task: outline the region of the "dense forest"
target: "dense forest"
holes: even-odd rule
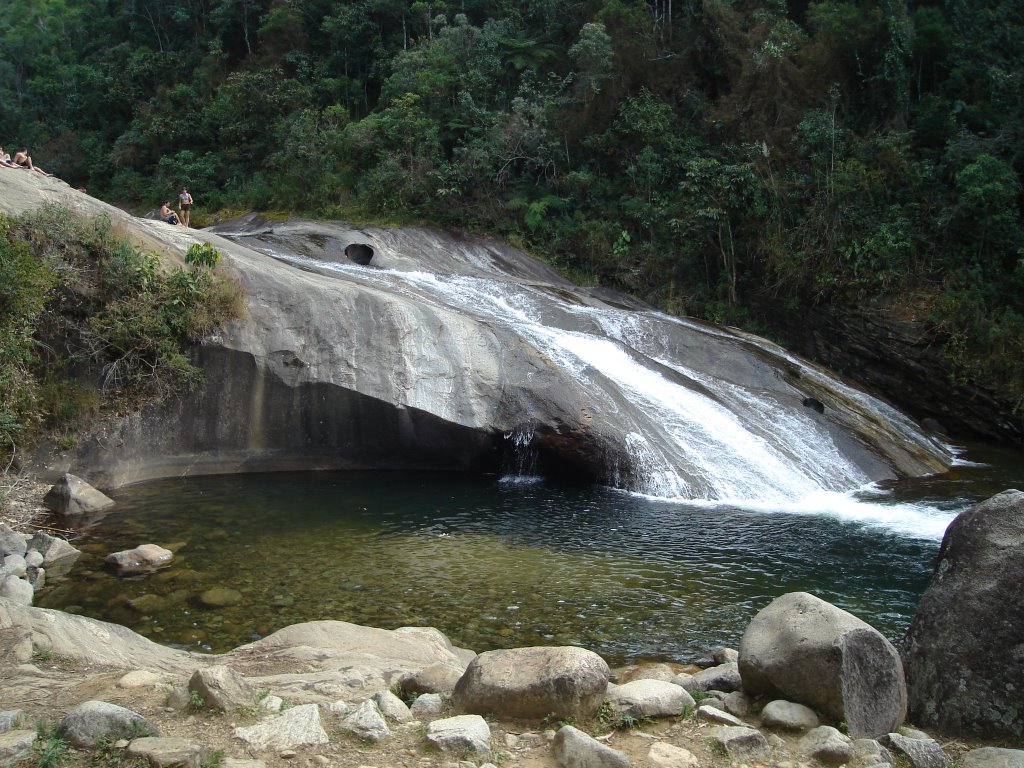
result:
[[[421,221],[494,233],[546,258],[575,279],[629,290],[663,309],[772,332],[773,319],[811,307],[875,304],[921,319],[941,347],[950,376],[996,389],[1010,410],[1024,408],[1024,229],[1020,180],[1024,171],[1024,5],[1018,0],[537,0],[351,0],[26,0],[0,5],[0,144],[28,147],[39,165],[97,196],[136,210],[152,209],[186,184],[198,202],[194,222],[222,209],[255,209],[388,222]]]

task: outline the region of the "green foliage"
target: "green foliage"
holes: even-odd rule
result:
[[[615,710],[608,700],[602,702],[595,716],[595,723],[603,730],[611,729],[616,730],[631,730],[640,726],[644,722],[631,714]]]
[[[59,736],[56,724],[41,721],[37,725],[37,739],[33,747],[36,757],[37,768],[62,768],[69,760],[67,743]]]
[[[192,244],[187,250],[184,259],[186,263],[198,267],[205,267],[212,270],[216,268],[220,258],[221,253],[208,242]]]
[[[664,309],[732,322],[752,321],[762,305],[850,305],[880,297],[886,304],[928,305],[958,380],[997,383],[1011,402],[1024,396],[1010,362],[1017,317],[1024,315],[1020,178],[1024,168],[1024,45],[1014,0],[882,0],[693,4],[620,0],[561,0],[557,2],[362,0],[344,3],[231,0],[117,6],[101,14],[83,0],[61,0],[58,4],[0,5],[0,137],[29,144],[39,164],[91,193],[145,210],[185,183],[208,210],[257,208],[402,222],[421,220],[502,234],[574,276],[631,291]],[[41,263],[57,274],[89,252],[106,273],[88,277],[123,303],[88,333],[109,343],[111,382],[190,385],[185,359],[152,348],[129,366],[116,342],[136,331],[151,339],[162,327],[192,337],[210,324],[190,302],[210,303],[219,289],[188,275],[166,275],[130,249],[97,259],[98,230],[64,255],[65,238],[41,231],[22,241],[53,248]],[[20,329],[0,338],[0,383],[14,395],[0,406],[0,443],[40,427],[30,372],[39,355],[31,310]],[[128,373],[159,358],[169,364],[162,379]],[[3,269],[27,269],[8,244]],[[148,312],[149,320],[133,331],[128,313]]]
[[[113,398],[135,404],[146,398],[160,398],[199,386],[203,373],[188,360],[187,346],[242,310],[238,287],[214,276],[208,270],[215,267],[220,254],[207,244],[194,246],[185,257],[193,269],[165,271],[156,256],[142,252],[112,230],[109,219],[81,220],[62,208],[48,207],[19,218],[0,217],[0,387],[5,394],[0,411],[0,433],[8,453],[31,445],[45,432],[65,448],[75,445],[74,435]],[[56,356],[55,349],[67,350],[67,356]]]
[[[190,710],[197,711],[204,709],[206,706],[206,702],[202,695],[197,690],[189,690],[189,696],[188,707]]]

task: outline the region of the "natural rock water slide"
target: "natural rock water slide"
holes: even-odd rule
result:
[[[220,266],[239,282],[246,296],[247,315],[201,345],[195,352],[208,377],[201,392],[107,424],[69,456],[47,459],[53,469],[77,468],[102,488],[162,476],[232,472],[349,468],[426,469],[492,472],[526,471],[596,482],[658,497],[777,505],[795,503],[821,493],[846,493],[873,481],[941,472],[953,462],[950,451],[892,408],[762,339],[731,329],[663,315],[619,294],[574,286],[537,260],[494,241],[418,228],[367,228],[303,221],[272,222],[252,216],[202,232],[134,218],[50,179],[17,180],[21,188],[3,197],[12,213],[54,200],[87,215],[108,214],[134,238],[173,256],[198,240],[209,240],[226,255]]]

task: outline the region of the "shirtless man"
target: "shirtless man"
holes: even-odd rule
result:
[[[177,216],[171,209],[169,205],[169,201],[163,201],[159,215],[162,220],[171,225],[179,225],[180,222]]]
[[[33,164],[32,159],[27,153],[27,148],[23,147],[20,151],[16,152],[12,159],[13,163],[19,166],[33,170],[47,176],[51,175]]]

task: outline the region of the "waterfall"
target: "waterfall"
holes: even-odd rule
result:
[[[538,471],[539,453],[534,443],[535,429],[536,425],[531,422],[526,422],[516,426],[504,434],[507,448],[502,464],[502,480],[508,482],[533,482],[539,480]]]
[[[526,279],[388,268],[388,247],[376,241],[374,268],[336,262],[297,253],[286,243],[261,241],[250,246],[286,262],[461,315],[515,337],[573,380],[598,415],[614,415],[629,466],[621,467],[610,457],[605,481],[623,489],[665,499],[796,506],[826,494],[848,494],[869,484],[871,477],[851,455],[871,451],[846,432],[854,419],[870,424],[892,444],[920,445],[937,456],[946,452],[893,409],[763,340],[735,331],[646,310],[623,310],[562,287]],[[506,448],[503,472],[508,477],[532,477],[538,472],[535,426],[524,412],[524,421],[504,432]],[[830,400],[826,416],[802,405],[803,394],[787,377]],[[409,387],[410,406],[437,412],[439,395]]]

